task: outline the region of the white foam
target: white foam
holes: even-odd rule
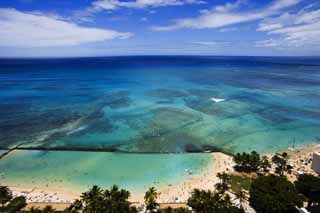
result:
[[[72,130],[68,132],[67,131],[67,135],[71,135],[72,134],[83,130],[86,129],[87,126],[79,126],[81,127]]]
[[[225,99],[215,98],[213,98],[209,99],[216,103],[222,102],[226,100]]]

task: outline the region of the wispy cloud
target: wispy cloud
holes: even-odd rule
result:
[[[83,27],[71,22],[61,19],[56,16],[45,15],[44,13],[21,12],[15,9],[0,8],[0,46],[19,47],[45,47],[78,45],[86,43],[99,42],[114,39],[124,39],[129,38],[133,34],[125,32],[120,32],[107,29]]]
[[[141,9],[151,7],[151,8],[169,6],[179,6],[187,4],[201,4],[205,3],[205,1],[199,0],[137,0],[133,1],[113,0],[100,0],[93,2],[93,8],[97,10],[115,10],[121,8],[130,8]]]
[[[229,27],[231,28],[222,28],[218,31],[221,32],[223,33],[224,32],[229,32],[238,31],[238,28],[234,27]]]
[[[244,12],[240,12],[234,11],[241,5],[242,1],[236,1],[232,3],[228,3],[224,5],[217,6],[211,10],[200,11],[202,12],[198,17],[180,19],[174,20],[174,25],[164,26],[156,26],[151,29],[158,31],[164,31],[175,30],[185,28],[195,29],[216,28],[223,27],[235,24],[257,20],[258,20],[278,14],[281,10],[297,4],[302,0],[277,0],[272,3],[264,8],[257,10],[251,10]]]
[[[271,46],[275,47],[286,46],[292,47],[311,46],[315,48],[320,46],[320,9],[313,9],[309,6],[308,9],[303,9],[297,12],[293,13],[285,13],[278,16],[267,19],[262,21],[257,29],[258,31],[262,31],[266,32],[269,36],[276,36],[278,37],[266,40],[258,41],[256,45],[261,46],[269,47]]]

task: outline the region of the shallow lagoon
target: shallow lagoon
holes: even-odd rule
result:
[[[211,160],[210,154],[126,154],[79,152],[62,152],[56,151],[52,152],[36,151],[15,151],[0,161],[1,184],[5,184],[29,188],[38,187],[42,188],[51,187],[67,187],[75,192],[80,192],[84,191],[93,185],[98,185],[102,187],[108,187],[114,184],[127,188],[132,192],[138,193],[147,190],[151,186],[161,187],[170,184],[174,184],[180,181],[188,178],[190,171],[194,174],[198,172],[206,166]]]

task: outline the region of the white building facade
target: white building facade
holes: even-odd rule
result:
[[[311,167],[316,173],[320,174],[320,152],[314,152],[313,155]]]

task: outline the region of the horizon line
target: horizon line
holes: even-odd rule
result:
[[[275,58],[319,58],[320,56],[320,55],[204,55],[198,54],[200,55],[194,54],[162,54],[145,54],[147,55],[140,54],[142,55],[139,54],[135,55],[106,55],[86,56],[11,56],[0,56],[0,60],[5,59],[75,59],[80,58],[78,59],[85,58],[106,58],[127,57],[255,57],[260,58],[264,57]]]

